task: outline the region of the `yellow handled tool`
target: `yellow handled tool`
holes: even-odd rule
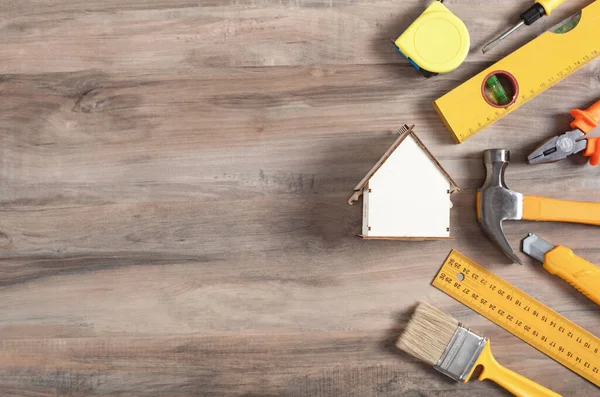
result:
[[[522,193],[509,189],[505,182],[505,171],[510,161],[510,152],[505,149],[489,149],[484,151],[484,162],[486,169],[486,178],[484,184],[477,192],[477,218],[482,229],[493,242],[510,258],[516,263],[522,264],[521,260],[513,250],[505,236],[502,223],[507,220],[529,220],[567,222],[587,224],[600,226],[600,203],[578,202],[523,195]]]
[[[523,240],[523,251],[528,255],[543,263],[543,268],[550,273],[559,277],[566,281],[595,303],[600,304],[600,269],[593,264],[578,256],[569,248],[562,246],[555,246],[533,234],[531,234]]]
[[[567,0],[538,0],[536,4],[537,4],[541,5],[544,9],[546,14],[544,15],[550,15],[553,10],[557,8],[565,2]]]
[[[561,395],[550,390],[504,367],[498,363],[491,353],[490,342],[488,340],[473,368],[480,366],[484,367],[478,378],[479,382],[488,379],[494,382],[517,397],[561,397]]]
[[[544,16],[549,16],[553,10],[559,7],[566,0],[538,0],[536,3],[521,15],[521,21],[483,47],[483,53],[486,53],[510,35],[525,25],[529,26]]]
[[[481,315],[572,371],[600,388],[600,339],[516,287],[457,251],[453,250],[434,279],[432,285]]]
[[[417,307],[410,321],[396,344],[399,348],[430,365],[443,374],[458,382],[467,383],[473,375],[477,368],[484,367],[482,371],[477,379],[481,381],[488,379],[496,383],[517,397],[561,397],[560,395],[500,365],[492,355],[490,347],[490,340],[467,327],[451,316],[428,304],[421,302]]]
[[[532,196],[523,196],[523,211],[522,220],[565,222],[586,224],[600,226],[600,203],[588,202],[579,202]]]

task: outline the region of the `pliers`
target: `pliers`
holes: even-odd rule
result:
[[[583,151],[584,156],[590,157],[590,164],[594,166],[600,164],[600,138],[586,138],[585,135],[596,127],[600,121],[600,100],[586,110],[574,109],[569,113],[576,119],[570,125],[574,130],[565,133],[554,137],[546,141],[528,156],[528,163],[533,164],[550,163],[564,159],[569,156]]]

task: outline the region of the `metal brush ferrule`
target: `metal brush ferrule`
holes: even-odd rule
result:
[[[487,342],[487,339],[475,333],[459,324],[459,325],[441,357],[438,361],[434,368],[455,380],[461,382],[465,382],[472,370],[480,354]]]

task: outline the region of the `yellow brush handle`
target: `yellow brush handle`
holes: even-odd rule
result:
[[[537,3],[538,3],[543,7],[546,12],[546,15],[550,15],[553,10],[557,8],[567,0],[538,0]]]
[[[488,342],[482,351],[474,367],[480,365],[484,367],[478,379],[481,381],[488,379],[493,381],[517,397],[560,397],[562,396],[502,366],[496,361],[491,352],[489,339]]]
[[[578,202],[531,196],[525,196],[523,202],[523,214],[522,219],[528,220],[565,222],[587,224],[600,226],[600,203],[584,202]]]
[[[545,256],[544,267],[548,272],[561,278],[566,281],[595,303],[600,304],[600,269],[593,264],[574,254],[572,250],[563,246],[556,246],[555,248],[547,252]]]

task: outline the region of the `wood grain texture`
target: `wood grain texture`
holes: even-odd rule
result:
[[[595,61],[556,87],[462,145],[455,145],[434,111],[431,101],[589,1],[571,0],[545,21],[510,38],[505,45],[484,56],[479,50],[486,40],[506,27],[529,2],[454,0],[446,3],[466,22],[472,34],[473,52],[459,71],[424,81],[393,49],[391,42],[429,2],[420,0],[218,0],[88,0],[0,0],[0,349],[0,395],[5,396],[217,396],[346,397],[507,396],[504,391],[487,382],[457,385],[392,347],[417,300],[429,301],[493,339],[496,356],[503,364],[567,396],[591,396],[597,388],[428,285],[452,247],[458,249],[595,334],[600,332],[600,309],[560,280],[545,273],[538,264],[511,265],[481,234],[475,218],[475,191],[484,178],[481,150],[492,147],[511,148],[514,162],[507,171],[507,181],[514,190],[552,197],[600,202],[599,170],[569,161],[532,168],[523,162],[540,140],[568,129],[570,108],[589,106],[600,95],[600,62]],[[395,132],[403,123],[417,124],[418,135],[462,188],[453,198],[452,227],[455,240],[430,242],[370,241],[360,240],[361,206],[348,206],[347,195],[395,139]],[[594,263],[600,263],[599,230],[590,226],[519,222],[506,225],[507,236],[515,248],[528,231],[567,246]]]

